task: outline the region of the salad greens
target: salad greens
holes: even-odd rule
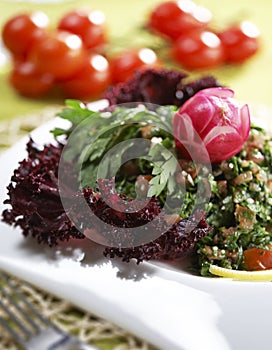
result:
[[[96,182],[98,167],[102,160],[104,155],[121,142],[133,139],[150,139],[151,143],[147,144],[146,159],[132,159],[123,165],[122,160],[125,154],[132,151],[133,144],[125,143],[125,147],[121,147],[115,156],[104,163],[101,172],[105,178],[112,173],[111,169],[119,169],[116,175],[116,184],[118,191],[129,196],[135,196],[135,186],[140,176],[145,176],[149,182],[148,195],[158,197],[163,203],[166,194],[175,199],[183,201],[180,216],[186,218],[191,214],[196,202],[196,196],[198,185],[204,166],[179,158],[174,146],[174,139],[172,135],[172,119],[177,107],[171,106],[165,106],[152,110],[146,109],[143,105],[133,108],[120,107],[110,110],[99,112],[92,112],[78,101],[68,101],[67,108],[62,111],[59,116],[70,121],[71,125],[69,130],[54,129],[53,133],[56,137],[64,134],[68,136],[70,146],[65,155],[76,161],[80,170],[80,183],[82,187],[94,187]],[[240,152],[230,159],[213,165],[211,173],[205,175],[206,189],[211,191],[211,198],[205,205],[205,209],[207,221],[213,227],[212,231],[198,242],[194,262],[203,276],[209,275],[209,264],[216,264],[220,266],[235,269],[243,269],[243,251],[251,247],[269,248],[272,242],[271,224],[272,220],[272,142],[263,129],[252,125],[249,138]],[[186,188],[185,194],[181,195],[175,186],[176,182],[185,184]],[[205,185],[202,199],[205,199]],[[178,169],[176,159],[181,168]]]

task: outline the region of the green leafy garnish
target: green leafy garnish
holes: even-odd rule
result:
[[[64,152],[67,159],[75,161],[80,172],[80,183],[81,187],[94,187],[98,177],[108,178],[122,166],[124,157],[128,152],[132,152],[135,142],[128,140],[142,139],[143,129],[150,127],[149,134],[149,138],[152,143],[152,137],[161,138],[160,160],[157,157],[156,150],[159,146],[150,147],[151,143],[146,149],[147,160],[152,165],[145,167],[146,174],[151,174],[155,168],[160,168],[160,174],[158,173],[150,184],[150,191],[151,195],[158,195],[166,188],[169,175],[173,175],[176,169],[176,162],[170,150],[174,151],[174,141],[172,135],[172,117],[177,107],[171,106],[159,107],[156,111],[149,110],[142,105],[134,108],[117,107],[111,112],[96,112],[88,110],[81,102],[68,100],[66,109],[59,113],[59,116],[71,122],[71,127],[67,131],[58,129],[53,130],[53,134],[57,136],[65,134],[69,137],[69,145]],[[111,154],[112,149],[116,150],[111,157],[103,158],[107,154]],[[135,159],[136,166],[142,167],[141,161]],[[169,188],[173,193],[173,185],[169,183]],[[113,148],[117,145],[121,145],[121,147]],[[162,155],[161,149],[165,149]],[[169,148],[169,152],[165,151]]]

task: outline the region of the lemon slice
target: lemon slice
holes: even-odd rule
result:
[[[259,271],[250,271],[234,270],[221,267],[214,265],[210,265],[209,272],[213,274],[214,275],[227,278],[231,278],[235,280],[246,281],[272,281],[272,269]]]

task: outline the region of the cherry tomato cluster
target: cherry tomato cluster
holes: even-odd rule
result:
[[[109,84],[110,72],[107,60],[97,52],[106,40],[106,32],[102,13],[97,11],[83,12],[79,10],[65,15],[54,29],[49,28],[49,20],[46,14],[42,12],[24,13],[13,17],[7,21],[3,28],[2,37],[4,43],[13,56],[14,66],[10,76],[11,85],[22,94],[31,97],[37,97],[45,94],[56,85],[60,86],[67,96],[82,97],[97,94]],[[81,75],[85,76],[85,80],[80,80]]]
[[[256,26],[252,23],[247,21],[234,24],[220,32],[213,29],[211,24],[212,14],[208,9],[198,5],[190,0],[164,1],[153,9],[149,17],[148,26],[149,30],[171,41],[171,54],[174,59],[185,68],[192,70],[197,69],[207,69],[214,68],[226,63],[237,64],[242,63],[256,53],[259,48],[259,32]]]
[[[132,76],[136,70],[161,66],[162,63],[154,51],[146,47],[129,49],[114,56],[108,54],[108,38],[104,12],[85,8],[71,11],[60,18],[55,28],[49,27],[49,20],[46,14],[42,12],[26,13],[18,14],[7,21],[3,28],[2,35],[3,43],[12,55],[14,64],[9,79],[11,84],[18,93],[30,97],[39,97],[45,95],[57,87],[66,98],[93,99],[101,95],[108,85],[124,82]],[[150,14],[148,24],[149,30],[167,39],[170,43],[172,57],[186,69],[208,69],[216,67],[224,63],[242,63],[257,52],[259,45],[259,31],[251,22],[243,22],[232,26],[220,32],[211,29],[211,12],[207,9],[197,5],[191,0],[172,0],[160,3]]]
[[[49,20],[46,14],[42,12],[26,13],[16,15],[5,23],[2,33],[3,43],[12,55],[14,64],[9,79],[11,84],[18,93],[30,97],[41,97],[56,87],[68,98],[90,99],[98,97],[109,84],[126,80],[138,69],[152,65],[158,65],[159,61],[155,52],[147,48],[141,48],[123,52],[109,60],[104,56],[107,40],[107,33],[104,14],[100,11],[94,10],[78,9],[66,14],[60,19],[55,28],[49,27]]]

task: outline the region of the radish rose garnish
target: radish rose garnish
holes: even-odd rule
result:
[[[246,104],[242,106],[233,98],[234,93],[231,89],[225,88],[209,88],[200,91],[183,104],[174,116],[173,121],[173,132],[176,142],[176,146],[184,158],[190,158],[198,162],[206,163],[207,162],[216,163],[230,158],[239,152],[242,148],[249,135],[250,127],[250,115],[248,107]]]

